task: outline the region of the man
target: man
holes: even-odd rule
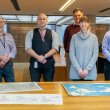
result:
[[[67,27],[65,30],[64,35],[64,40],[63,40],[65,52],[66,52],[66,63],[67,67],[68,81],[69,79],[69,74],[71,62],[70,63],[69,52],[70,42],[73,35],[80,31],[80,28],[79,23],[80,19],[83,15],[83,13],[81,9],[77,8],[73,10],[73,18],[75,23],[68,26]]]
[[[105,80],[110,80],[110,31],[109,31],[105,33],[102,44],[102,51],[105,57],[106,61],[105,60],[104,70]]]
[[[56,33],[54,31],[47,28],[46,27],[47,21],[48,23],[47,17],[44,13],[40,13],[37,18],[37,28],[34,29],[28,32],[26,36],[25,43],[25,49],[27,53],[31,56],[30,61],[30,71],[31,81],[35,81],[39,82],[41,77],[41,72],[43,75],[44,81],[53,81],[54,76],[54,72],[55,68],[54,66],[55,60],[54,62],[53,56],[58,50],[58,37]]]
[[[4,80],[7,82],[15,82],[14,75],[13,66],[13,62],[12,64],[11,57],[12,59],[15,58],[16,54],[16,48],[14,40],[11,34],[7,33],[4,33],[4,23],[5,25],[4,20],[4,18],[0,16],[0,82],[2,82],[2,77],[4,77]]]

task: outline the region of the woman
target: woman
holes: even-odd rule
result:
[[[94,34],[90,32],[90,23],[87,17],[86,16],[82,16],[80,20],[80,25],[79,23],[81,30],[77,34],[73,35],[71,40],[70,47],[70,54],[69,52],[71,62],[72,64],[70,69],[70,73],[69,74],[70,80],[96,80],[97,74],[96,66],[96,62],[98,57],[98,41],[96,35],[94,35]]]

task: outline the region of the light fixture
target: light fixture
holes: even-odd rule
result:
[[[16,11],[20,11],[20,7],[17,0],[10,0]]]
[[[57,21],[57,25],[60,25],[67,21],[72,19],[74,17],[70,16],[67,16],[69,17],[64,17],[63,19],[58,22]]]
[[[62,12],[74,2],[76,1],[74,0],[69,0],[58,10]]]

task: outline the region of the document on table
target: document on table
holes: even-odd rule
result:
[[[60,94],[0,94],[0,104],[49,104],[62,105],[63,103],[62,99],[62,95]]]
[[[42,89],[37,83],[33,82],[26,82],[22,83],[18,82],[20,83],[10,83],[0,84],[0,93],[9,92],[14,92],[27,91],[39,90],[43,90]]]
[[[70,84],[66,83],[62,85],[64,86],[64,87],[67,92],[70,96],[110,96],[110,83],[79,83],[75,84],[75,83]]]

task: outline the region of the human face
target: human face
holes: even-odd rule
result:
[[[47,17],[45,14],[41,13],[40,15],[39,13],[37,20],[37,24],[39,28],[45,28],[45,27],[47,23],[48,22]]]
[[[4,19],[2,18],[0,18],[0,28],[3,28],[4,26]]]
[[[80,19],[83,15],[84,14],[80,11],[78,11],[73,14],[73,18],[76,24],[79,24]]]
[[[0,18],[0,34],[3,33],[4,23],[4,19],[2,18]]]
[[[89,25],[90,25],[88,22],[84,21],[82,22],[80,22],[80,27],[82,31],[87,31],[89,29]]]

